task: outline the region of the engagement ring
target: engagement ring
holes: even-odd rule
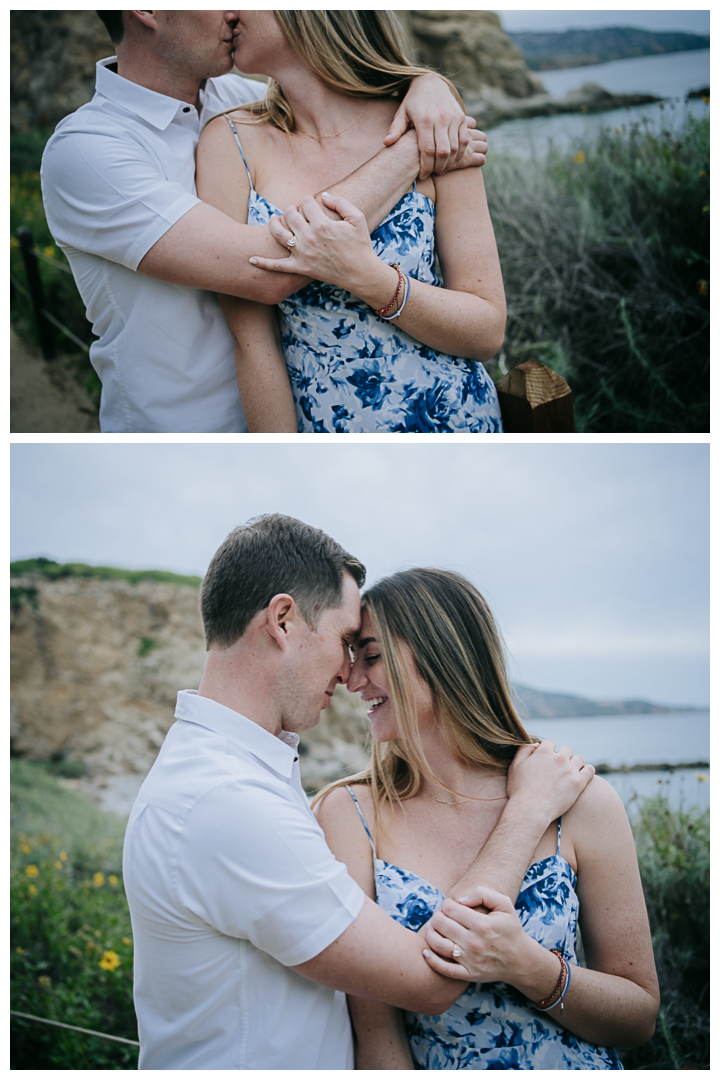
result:
[[[294,234],[291,239],[287,241],[287,246],[288,248],[292,248],[296,245],[297,239],[297,238]]]
[[[453,949],[452,955],[454,959],[458,958],[462,955],[462,951],[460,947],[456,944]]]

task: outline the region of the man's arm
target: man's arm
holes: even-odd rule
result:
[[[384,147],[374,158],[329,190],[331,195],[345,197],[363,211],[371,232],[382,220],[416,178],[421,168],[429,173],[435,167],[441,172],[454,167],[477,167],[484,164],[487,147],[484,134],[474,130],[474,120],[465,117],[443,80],[432,74],[415,79],[394,119]],[[292,236],[279,217],[266,226],[254,226],[238,223],[238,215],[229,208],[226,214],[204,203],[191,209],[146,253],[137,270],[157,279],[274,305],[307,284],[308,279],[292,274],[284,280],[247,262],[252,255],[271,258],[287,257],[286,241]],[[237,149],[233,141],[233,171],[237,170]],[[226,194],[214,204],[225,210]],[[316,197],[326,213],[337,216],[323,205],[318,192]],[[422,161],[417,139],[422,143]],[[410,123],[418,131],[407,130]]]
[[[537,845],[550,824],[567,811],[576,801],[594,775],[594,766],[585,764],[583,759],[566,746],[556,752],[553,740],[545,740],[538,745],[522,747],[517,753],[508,773],[508,802],[497,825],[472,865],[447,894],[454,899],[459,899],[476,886],[488,887],[506,895],[514,902]]]
[[[588,766],[567,747],[555,754],[553,742],[546,740],[538,746],[519,749],[508,778],[509,801],[498,825],[469,870],[448,894],[458,897],[481,883],[515,897],[539,840],[551,822],[571,806],[594,774],[593,766]],[[426,945],[424,933],[408,932],[368,899],[358,919],[331,946],[295,970],[311,980],[357,995],[433,1016],[446,1009],[466,987],[462,981],[456,993],[444,983],[429,980],[417,964]],[[369,896],[374,895],[372,852],[355,807],[344,789],[335,789],[319,804],[317,815],[335,857],[346,863],[353,878],[361,885]],[[472,972],[472,961],[468,955],[465,962]],[[476,913],[467,911],[471,921]]]

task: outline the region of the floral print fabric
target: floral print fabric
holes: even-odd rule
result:
[[[391,323],[376,316],[370,307],[343,289],[315,281],[280,304],[282,343],[293,390],[300,432],[355,433],[390,432],[502,432],[502,425],[495,387],[481,363],[438,353],[417,341]],[[436,285],[441,284],[434,271],[434,203],[414,189],[403,196],[372,235],[373,250],[387,263],[398,262],[402,271],[412,279]],[[250,178],[251,190],[248,205],[248,224],[263,224],[280,211],[256,192]],[[234,125],[229,121],[241,149]]]
[[[520,992],[503,983],[472,984],[443,1015],[433,1017],[406,1012],[406,1028],[416,1068],[427,1070],[492,1069],[555,1070],[622,1070],[622,1066],[615,1052],[583,1041],[555,1023],[550,1014],[535,1011]],[[560,824],[557,854],[532,865],[526,874],[515,906],[526,933],[549,949],[559,949],[568,963],[577,965],[576,934],[579,904],[575,890],[576,876],[571,866],[560,855]],[[423,926],[445,897],[438,889],[413,873],[375,858],[376,899],[379,906],[407,928],[417,931]],[[354,793],[348,788],[369,833]]]

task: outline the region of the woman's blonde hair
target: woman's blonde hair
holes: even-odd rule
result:
[[[315,802],[337,785],[351,781],[371,785],[377,820],[382,802],[396,804],[419,793],[422,773],[433,774],[422,750],[412,689],[413,672],[408,660],[408,651],[418,675],[426,683],[432,695],[435,719],[448,745],[459,759],[474,766],[506,771],[518,747],[534,742],[515,712],[506,671],[502,641],[486,601],[471,583],[452,571],[420,568],[397,573],[376,583],[363,595],[363,609],[369,613],[382,657],[394,713],[401,736],[386,743],[373,742],[371,765],[366,772],[328,786],[316,798]]]
[[[303,11],[273,11],[274,15],[288,42],[304,62],[327,86],[348,96],[361,98],[404,96],[413,78],[427,73],[430,69],[414,66],[409,58],[401,24],[392,11],[307,10]],[[260,122],[266,122],[287,133],[292,133],[295,127],[294,116],[279,84],[271,79],[264,99],[242,107]],[[445,79],[461,105],[461,98],[453,86]]]

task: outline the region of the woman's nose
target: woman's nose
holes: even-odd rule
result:
[[[347,683],[347,687],[350,692],[356,692],[366,685],[368,681],[367,676],[361,671],[357,662],[352,668]]]

